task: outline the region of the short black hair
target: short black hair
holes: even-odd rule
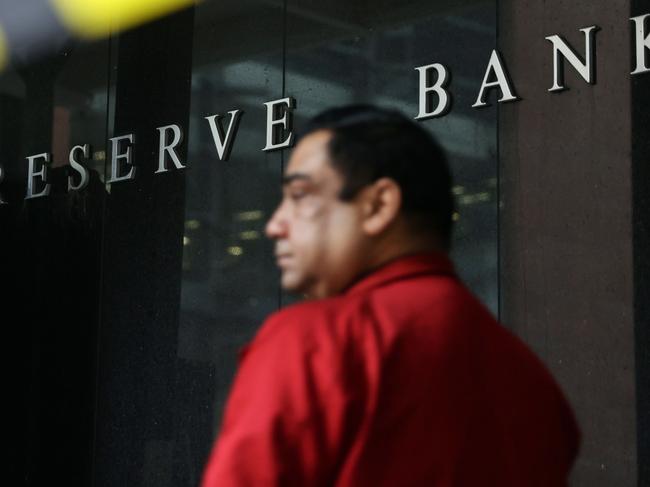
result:
[[[453,224],[454,201],[452,190],[452,179],[445,152],[430,133],[398,111],[369,105],[348,105],[329,109],[315,116],[300,131],[299,138],[319,130],[327,130],[333,134],[327,145],[332,164],[344,178],[344,185],[339,196],[343,201],[349,201],[365,186],[383,177],[392,178],[402,190],[402,212],[415,223],[415,230],[435,235],[449,249]]]

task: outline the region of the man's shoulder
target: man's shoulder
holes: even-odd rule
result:
[[[335,327],[343,310],[346,306],[346,300],[341,296],[331,298],[306,301],[289,305],[270,314],[262,324],[253,342],[258,345],[271,342],[293,343],[301,348],[307,347],[323,333],[327,334],[325,328],[330,329]]]
[[[345,304],[345,300],[342,295],[331,298],[308,300],[291,304],[283,307],[270,314],[265,320],[265,324],[304,322],[304,320],[317,320],[329,318],[336,313],[340,306]]]
[[[290,305],[269,315],[262,326],[256,340],[265,341],[272,337],[286,339],[290,337],[298,337],[304,344],[313,339],[317,340],[358,338],[369,331],[373,333],[378,323],[386,321],[393,322],[398,332],[402,325],[416,317],[432,324],[457,321],[474,310],[483,309],[479,303],[457,279],[434,275],[421,275],[384,283],[375,287],[324,299],[310,300]]]
[[[454,327],[458,333],[477,321],[493,322],[494,318],[490,312],[456,275],[434,274],[421,274],[401,279],[395,280],[369,290],[365,294],[364,298],[367,308],[379,310],[385,315],[393,316],[399,321],[423,320],[431,324],[434,330],[441,331],[447,327]]]

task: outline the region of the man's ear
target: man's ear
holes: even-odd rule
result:
[[[375,236],[380,234],[388,228],[397,217],[400,211],[402,203],[402,194],[401,189],[397,183],[391,178],[380,178],[371,185],[364,188],[362,196],[362,207],[363,215],[362,228],[367,235],[371,236]]]

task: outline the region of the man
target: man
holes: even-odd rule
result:
[[[283,289],[305,294],[311,299],[272,314],[243,355],[225,412],[222,427],[204,475],[203,487],[296,486],[378,487],[383,486],[483,487],[564,486],[578,447],[578,431],[571,411],[554,380],[526,346],[497,323],[459,281],[446,254],[450,242],[453,206],[450,176],[442,150],[425,130],[396,112],[367,106],[352,106],[330,110],[312,120],[289,160],[284,177],[283,199],[267,225],[266,234],[274,240]]]

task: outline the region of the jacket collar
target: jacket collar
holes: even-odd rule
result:
[[[419,253],[402,256],[390,261],[362,276],[349,287],[343,294],[350,295],[357,294],[386,284],[390,282],[425,274],[434,275],[444,275],[455,276],[454,265],[446,254],[439,252],[430,252],[426,253]]]

